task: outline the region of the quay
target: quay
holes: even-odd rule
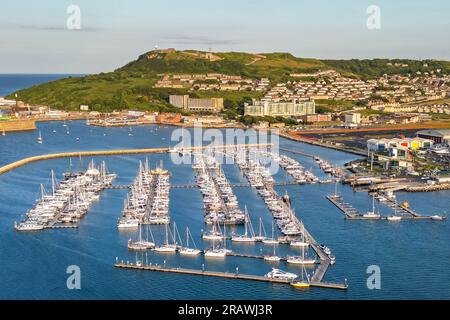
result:
[[[60,153],[48,154],[30,157],[22,159],[4,166],[0,168],[0,175],[30,163],[45,160],[55,159],[59,158],[82,157],[105,156],[123,155],[132,154],[164,153],[168,153],[172,148],[166,147],[164,148],[155,148],[133,149],[106,150],[98,151],[84,151]],[[188,148],[184,148],[185,150],[194,151],[204,150],[213,148],[214,149],[220,149],[232,147],[241,148],[268,147],[274,145],[270,143],[263,144],[222,145],[208,146],[201,146]]]
[[[175,268],[153,265],[143,265],[139,263],[134,264],[127,262],[116,262],[115,268],[126,269],[160,272],[174,273],[192,275],[215,277],[230,279],[249,280],[253,281],[266,282],[290,285],[291,281],[284,279],[269,278],[267,277],[254,275],[235,273],[211,271],[180,268]],[[319,287],[346,290],[348,287],[347,283],[341,284],[337,283],[314,281],[310,281],[309,283],[311,287]]]

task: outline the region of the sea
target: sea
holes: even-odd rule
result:
[[[26,88],[43,83],[69,77],[75,77],[82,76],[82,74],[0,74],[0,97],[3,97],[16,91],[21,89]]]
[[[195,184],[194,174],[190,164],[174,164],[169,154],[142,154],[88,158],[56,159],[31,163],[0,176],[0,299],[234,299],[269,300],[280,299],[297,300],[322,299],[450,299],[450,227],[448,221],[403,221],[395,223],[384,221],[346,221],[340,211],[324,197],[335,192],[334,184],[276,186],[279,195],[288,193],[297,216],[317,241],[328,246],[336,258],[336,264],[328,269],[324,280],[332,282],[348,282],[348,291],[314,288],[299,290],[286,285],[258,282],[146,271],[114,269],[115,259],[133,262],[142,258],[152,264],[198,269],[263,275],[274,268],[301,274],[300,268],[282,262],[271,264],[255,258],[230,257],[220,260],[206,260],[202,257],[182,257],[176,254],[164,256],[150,252],[144,257],[128,250],[127,241],[138,237],[138,231],[127,232],[117,231],[117,221],[121,214],[127,190],[104,190],[99,201],[94,203],[77,229],[55,229],[29,233],[19,233],[14,230],[14,222],[21,220],[39,197],[41,184],[50,190],[52,169],[58,179],[71,167],[74,171],[86,169],[89,161],[105,161],[109,170],[118,174],[115,184],[128,185],[135,179],[140,162],[148,158],[151,167],[155,167],[162,162],[171,175],[170,179],[173,184]],[[132,136],[127,127],[106,128],[89,126],[83,121],[61,122],[37,122],[37,131],[10,133],[0,137],[0,166],[34,155],[71,151],[163,147],[176,145],[173,136],[175,127],[151,125],[133,127]],[[201,232],[207,228],[203,222],[202,197],[198,189],[174,189],[170,191],[170,218],[176,223],[182,239],[187,226],[191,230],[197,248],[209,248],[212,244],[201,239]],[[397,193],[399,201],[407,201],[418,214],[440,214],[448,216],[450,191],[428,193]],[[261,217],[266,234],[271,234],[271,216],[263,201],[253,189],[246,187],[235,187],[234,191],[243,210],[246,206],[256,231]],[[337,165],[342,165],[359,157],[352,154],[296,142],[280,138],[280,148],[317,155]],[[372,200],[366,192],[355,192],[349,185],[339,185],[338,190],[347,201],[362,212],[372,210]],[[262,245],[227,244],[234,252],[260,255],[273,252],[273,248]],[[322,178],[327,178],[313,159],[286,151],[282,151]],[[223,170],[231,183],[246,182],[235,164],[223,164]],[[72,266],[79,267],[81,289],[69,289],[67,284]],[[281,245],[276,247],[278,256],[300,255],[300,250]],[[163,242],[165,228],[155,226],[151,229],[157,243]],[[285,181],[290,178],[281,168],[275,176],[276,181]],[[383,204],[376,204],[382,214],[392,214],[392,210]],[[243,233],[243,227],[236,227],[227,232]],[[37,143],[38,130],[42,133],[43,144]],[[305,272],[312,274],[313,270],[307,268]]]

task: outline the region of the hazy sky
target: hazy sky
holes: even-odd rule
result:
[[[312,1],[294,0],[122,0],[45,0],[35,1],[18,0],[10,1],[2,0],[0,26],[0,73],[93,73],[112,70],[121,66],[157,45],[161,48],[194,49],[207,50],[210,46],[213,51],[288,52],[300,57],[333,58],[369,58],[378,57],[401,58],[433,58],[450,60],[450,0],[316,0]],[[66,23],[69,16],[66,12],[68,5],[78,5],[81,10],[81,30],[67,30]],[[381,10],[381,30],[369,30],[366,25],[368,15],[365,11],[369,5],[377,5]]]

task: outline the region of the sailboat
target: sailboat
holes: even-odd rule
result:
[[[262,220],[261,216],[260,218],[259,223],[259,231],[258,236],[254,236],[255,241],[262,241],[266,239],[266,234],[264,226]]]
[[[295,288],[301,289],[305,289],[310,287],[310,282],[309,277],[304,266],[302,264],[302,268],[301,279],[295,280],[291,282],[291,286]],[[306,274],[306,278],[305,280],[305,276]]]
[[[292,241],[288,244],[293,247],[308,247],[309,245],[309,243],[305,241],[304,231],[305,233],[305,231],[303,223],[301,223],[301,239],[296,241]]]
[[[307,265],[311,265],[315,264],[315,260],[313,259],[308,259],[305,254],[305,247],[302,247],[302,256],[299,257],[297,256],[288,257],[287,259],[287,263],[296,264]]]
[[[363,215],[364,218],[374,219],[378,219],[382,216],[380,214],[376,213],[375,206],[375,195],[372,196],[373,200],[373,206],[372,211],[370,211]]]
[[[131,250],[138,250],[136,251],[146,250],[155,247],[154,239],[152,243],[148,241],[148,225],[147,227],[147,239],[146,241],[142,240],[142,230],[141,232],[142,227],[139,227],[139,240],[136,242],[134,242],[130,239],[129,238],[128,244],[128,248]],[[152,234],[152,238],[153,240],[153,236]]]
[[[254,233],[250,218],[248,214],[247,207],[245,207],[245,231],[244,235],[240,235],[234,236],[230,239],[234,242],[249,243],[255,242],[256,240],[254,236]],[[250,232],[250,237],[249,235]]]
[[[202,235],[202,239],[205,240],[220,240],[224,239],[224,235],[221,233],[220,228],[220,227],[217,220],[213,222],[213,228],[210,232],[204,233]]]
[[[181,248],[178,252],[182,255],[196,255],[200,254],[201,251],[200,250],[196,248],[195,243],[190,232],[188,227],[186,227],[186,247]],[[194,244],[194,248],[190,248],[189,245],[189,240],[192,239],[192,241]]]
[[[67,127],[66,120],[64,120],[63,125],[63,127]]]
[[[271,238],[267,238],[261,241],[265,244],[279,244],[279,242],[276,238],[275,240],[275,234],[274,221],[272,221],[272,236]]]
[[[205,251],[204,256],[207,258],[223,258],[229,253],[231,253],[231,250],[227,250],[226,247],[225,224],[224,227],[224,231],[223,244],[223,248],[216,247],[216,242],[217,241],[213,240],[213,244],[212,249],[209,249]]]
[[[2,135],[2,136],[6,136],[5,130],[3,128]]]
[[[397,202],[395,199],[394,215],[388,216],[387,219],[388,221],[393,222],[397,222],[402,220],[402,217],[397,215]]]
[[[281,260],[281,258],[280,257],[276,255],[276,245],[274,242],[273,247],[273,253],[272,255],[268,255],[264,256],[264,260],[266,261],[273,262],[277,262]]]
[[[129,136],[133,136],[132,128],[130,126],[128,134]]]
[[[168,226],[166,223],[165,228],[165,243],[162,245],[158,247],[156,247],[153,249],[157,252],[164,253],[172,253],[176,252],[177,248],[176,242],[175,239],[176,226],[174,223],[174,231],[173,240],[173,244],[169,244],[169,237],[168,230]]]
[[[42,135],[40,130],[39,133],[37,140],[38,143],[41,144],[43,143],[43,140]]]

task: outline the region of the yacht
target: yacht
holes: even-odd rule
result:
[[[388,215],[387,220],[393,222],[401,221],[403,219],[399,216],[392,215],[394,216],[389,216]]]
[[[296,264],[307,265],[311,265],[315,264],[315,260],[311,259],[304,259],[303,257],[297,256],[287,257],[287,263]]]
[[[119,219],[118,228],[120,230],[131,229],[135,229],[139,227],[139,221],[138,219],[130,218],[124,218],[126,217]]]
[[[43,230],[44,228],[44,226],[42,224],[29,222],[23,222],[18,224],[16,222],[14,225],[15,230],[20,231],[36,231]]]
[[[207,250],[206,250],[204,254],[205,257],[216,258],[222,258],[226,256],[228,252],[228,250],[224,249],[213,249],[215,248]]]
[[[430,217],[433,221],[434,220],[441,221],[445,219],[443,216],[435,215],[434,215]]]
[[[190,232],[188,227],[186,227],[186,247],[182,247],[179,251],[180,254],[183,255],[198,255],[202,252],[200,250],[195,247],[195,243]],[[189,245],[189,241],[191,238],[193,243],[194,241],[194,248],[190,248]]]
[[[363,215],[364,218],[373,219],[378,219],[382,216],[376,212],[375,207],[375,195],[372,196],[373,200],[373,206],[372,211],[370,211]]]
[[[40,130],[39,133],[37,140],[38,144],[42,144],[43,142],[43,140],[42,135]]]
[[[273,268],[272,271],[271,271],[264,276],[267,278],[273,279],[288,280],[293,280],[297,278],[299,276],[296,274],[287,272],[279,269]]]
[[[249,217],[246,206],[245,208],[245,230],[244,235],[242,235],[232,236],[231,240],[234,242],[249,243],[254,243],[256,240],[254,236],[254,233],[250,218]],[[250,232],[250,237],[249,235]]]
[[[177,251],[177,247],[175,239],[176,229],[175,223],[174,226],[173,242],[171,245],[169,242],[168,226],[166,223],[165,228],[165,243],[162,245],[154,248],[154,251],[161,253],[174,253]]]

